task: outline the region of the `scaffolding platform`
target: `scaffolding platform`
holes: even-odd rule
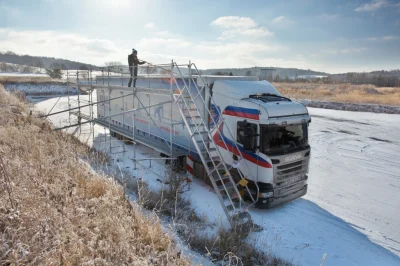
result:
[[[132,130],[129,130],[113,124],[110,125],[109,122],[100,119],[94,118],[93,122],[104,127],[109,128],[110,132],[114,132],[128,139],[139,143],[149,147],[161,153],[165,154],[169,156],[174,157],[189,155],[189,151],[185,148],[180,146],[173,142],[172,153],[169,142],[157,136],[149,134],[146,132],[136,129],[135,135]],[[88,115],[80,113],[80,118],[90,121],[91,117]],[[79,116],[79,112],[74,112],[73,115]]]

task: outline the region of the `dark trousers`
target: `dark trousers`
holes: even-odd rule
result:
[[[132,83],[133,80],[133,87],[137,86],[136,85],[136,81],[137,77],[138,67],[136,66],[130,66],[130,73],[131,77],[128,84],[128,87],[131,87]]]

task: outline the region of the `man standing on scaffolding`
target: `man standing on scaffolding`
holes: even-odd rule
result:
[[[134,49],[132,49],[132,54],[129,54],[128,57],[128,63],[131,77],[128,84],[128,87],[131,87],[132,83],[132,79],[133,81],[133,87],[137,86],[136,85],[136,82],[138,70],[138,65],[141,65],[146,63],[146,61],[142,61],[137,58],[137,51]]]

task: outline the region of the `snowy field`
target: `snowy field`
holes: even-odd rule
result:
[[[55,84],[49,83],[51,84],[41,83],[7,83],[3,85],[6,90],[11,91],[21,91],[23,92],[27,95],[51,95],[58,94],[56,95],[65,94],[74,94],[78,93],[78,89],[74,86],[67,85]]]
[[[251,209],[250,212],[255,222],[263,227],[263,231],[251,234],[249,241],[254,241],[257,248],[273,253],[292,262],[296,265],[320,265],[322,258],[326,257],[323,265],[400,265],[400,136],[400,115],[378,114],[309,108],[312,118],[310,129],[310,143],[312,147],[308,194],[302,198],[270,210]],[[162,186],[156,179],[162,179],[164,172],[164,161],[153,161],[150,169],[148,161],[142,161],[137,170],[133,170],[133,147],[125,144],[125,152],[120,152],[123,148],[123,143],[113,138],[112,144],[113,160],[120,169],[130,170],[137,177],[141,177],[149,183],[151,187],[158,188]],[[212,222],[228,226],[225,216],[216,195],[203,181],[194,179],[188,191],[183,194],[189,198],[200,215],[205,215]],[[71,127],[68,132],[75,134],[83,141],[100,149],[108,149],[109,143],[104,142],[109,136],[107,130],[99,126],[94,127],[94,145],[89,125],[84,125],[81,130]],[[68,112],[49,117],[55,126],[69,125]],[[36,103],[36,109],[47,113],[59,98],[53,98]],[[139,158],[158,157],[158,153],[139,145],[135,152]],[[51,112],[61,111],[67,107],[67,99],[63,96]],[[72,124],[77,118],[71,116]]]

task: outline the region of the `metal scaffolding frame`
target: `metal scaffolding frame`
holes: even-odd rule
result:
[[[111,97],[111,93],[113,89],[118,89],[127,85],[125,81],[131,78],[130,71],[135,71],[131,67],[120,65],[101,67],[97,70],[67,70],[64,77],[66,80],[68,87],[67,95],[68,109],[51,113],[51,110],[45,117],[68,112],[68,121],[69,125],[60,127],[54,129],[57,130],[65,129],[77,126],[80,134],[91,134],[93,142],[108,143],[108,152],[111,154],[119,153],[112,150],[119,147],[113,146],[113,142],[119,142],[119,139],[113,141],[112,124],[112,117],[121,115],[125,118],[124,114],[132,113],[135,118],[135,112],[142,110],[148,113],[148,117],[153,121],[153,125],[159,130],[161,130],[151,116],[147,109],[158,105],[171,104],[171,113],[174,102],[172,81],[170,87],[170,100],[154,105],[146,105],[136,96],[137,88],[132,86],[132,92],[118,97]],[[139,74],[136,78],[148,78],[148,83],[147,87],[151,89],[151,79],[169,77],[171,80],[181,74],[173,71],[176,66],[183,66],[187,67],[187,65],[178,65],[172,61],[168,64],[164,64],[141,66],[137,66]],[[112,100],[121,99],[124,101],[128,97],[132,97],[132,101],[137,100],[142,107],[128,110],[123,110],[119,113],[113,113],[111,106]],[[171,120],[168,139],[163,139],[169,146],[169,157],[155,157],[146,159],[150,161],[152,160],[170,160],[177,159],[173,156],[173,143],[172,114],[170,114]],[[94,94],[99,87],[108,90],[108,99],[101,101],[94,100]],[[100,118],[96,117],[95,110],[102,103],[108,104],[108,116]],[[94,126],[96,123],[102,125],[104,129],[104,140],[95,140]],[[132,122],[132,138],[131,142],[134,146],[134,154],[136,154],[136,145],[141,142],[135,139],[135,120],[133,117]],[[81,125],[90,124],[89,132],[83,132]],[[126,151],[125,146],[126,136],[123,136],[122,152]],[[151,74],[156,70],[164,73],[160,75]],[[88,100],[83,99],[82,95],[87,95]],[[144,160],[135,158],[135,162],[140,160]],[[101,79],[97,78],[100,75]]]
[[[232,166],[228,165],[218,149],[210,131],[214,130],[219,133],[221,122],[216,122],[205,100],[206,84],[202,77],[198,75],[199,71],[194,63],[180,65],[172,60],[168,64],[137,66],[139,74],[136,78],[131,76],[135,69],[131,67],[118,65],[105,67],[95,70],[84,70],[66,71],[67,85],[75,90],[68,90],[67,96],[69,109],[48,114],[44,117],[67,112],[69,125],[57,128],[55,130],[77,127],[80,134],[90,134],[93,139],[93,145],[97,142],[108,145],[108,154],[117,154],[126,152],[125,144],[129,140],[133,145],[133,152],[134,170],[139,162],[147,159],[151,164],[151,160],[174,160],[177,156],[190,155],[192,151],[198,154],[229,220],[232,225],[234,215],[249,207],[243,200],[237,188],[238,184],[242,185],[250,192],[242,172],[238,171],[240,178],[245,183],[234,181],[230,173]],[[162,89],[164,96],[169,96],[169,100],[154,104],[150,104],[150,95],[148,104],[143,102],[137,94],[148,89],[152,92],[158,89],[153,88],[151,82],[155,80],[169,78],[169,89]],[[178,109],[182,117],[184,125],[189,133],[188,144],[183,152],[174,141],[174,126],[183,123],[173,123],[173,111],[174,107]],[[164,146],[150,145],[144,142],[135,122],[138,111],[144,111],[150,123],[148,132],[142,131],[150,136],[155,136]],[[157,122],[151,116],[150,107],[169,105],[169,121],[168,136],[165,136]],[[136,158],[136,146],[138,142],[167,155],[169,157],[160,157]],[[104,129],[104,139],[95,140],[94,124],[102,125]],[[111,108],[111,102],[122,99],[122,109],[118,111]],[[125,114],[131,114],[131,128],[125,129]],[[113,117],[122,115],[122,128],[114,124]],[[99,93],[99,89],[108,96],[101,100],[97,95],[94,101],[94,93]],[[192,72],[196,73],[204,85],[201,87],[196,83]],[[136,82],[140,78],[149,82],[144,86],[135,86]],[[135,84],[127,90],[124,86],[128,78]],[[232,157],[233,153],[222,137],[222,144]],[[132,99],[133,107],[126,110],[125,101]],[[257,193],[256,199],[249,193],[252,200],[252,205],[257,201],[259,188],[256,183]],[[89,132],[82,131],[82,124],[90,124]],[[210,117],[215,127],[211,130],[206,117]],[[100,106],[104,106],[104,116],[98,117]],[[189,72],[187,76],[183,74],[180,67],[187,67]],[[122,146],[114,147],[112,142],[118,142],[122,139]],[[120,90],[120,95],[112,96],[112,90]],[[198,123],[194,122],[192,110],[196,112]],[[160,133],[158,134],[151,133],[151,125]],[[244,158],[237,145],[233,144],[239,152],[239,158]],[[177,77],[182,80],[183,86],[178,84]],[[199,102],[205,108],[203,112],[199,106]],[[152,74],[155,70],[163,74]],[[119,139],[112,140],[117,134]],[[191,150],[191,141],[195,148]],[[216,151],[217,156],[210,156]],[[129,91],[125,94],[121,89]],[[211,103],[216,104],[211,97]],[[138,106],[134,106],[136,100]],[[228,134],[232,135],[228,128]],[[214,147],[210,148],[210,142]],[[115,148],[123,148],[116,151]],[[247,168],[250,167],[244,162]],[[86,97],[82,97],[85,93]],[[219,120],[223,122],[223,118]]]

